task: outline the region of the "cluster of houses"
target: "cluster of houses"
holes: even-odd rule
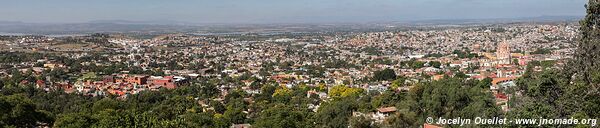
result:
[[[176,76],[160,76],[138,75],[120,74],[111,75],[105,76],[100,81],[87,80],[79,81],[74,84],[72,88],[67,88],[67,89],[75,91],[83,94],[95,96],[100,95],[104,95],[109,94],[121,96],[126,96],[129,94],[135,94],[142,91],[146,90],[150,90],[155,91],[161,88],[172,89],[176,88],[187,81],[186,77]]]

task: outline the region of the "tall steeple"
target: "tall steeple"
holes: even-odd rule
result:
[[[499,62],[499,64],[510,64],[511,55],[510,50],[510,44],[508,42],[504,41],[503,41],[499,43],[498,44],[496,51],[496,58]]]

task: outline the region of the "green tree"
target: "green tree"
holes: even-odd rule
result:
[[[211,101],[210,100],[209,105],[214,108],[215,112],[220,113],[221,113],[221,114],[225,112],[226,109],[224,105],[221,103],[217,101]]]
[[[590,0],[586,6],[587,14],[584,19],[579,22],[580,26],[580,33],[581,33],[574,58],[569,67],[569,74],[576,75],[578,79],[586,84],[594,83],[593,82],[595,78],[593,74],[596,74],[600,68],[597,64],[600,60],[600,50],[595,49],[600,47],[600,26],[600,22],[596,22],[600,19],[600,17],[597,16],[600,15],[600,2],[596,0]],[[595,84],[589,91],[593,91],[592,93],[598,93],[599,84]]]
[[[225,112],[223,113],[223,117],[229,121],[227,122],[235,123],[233,124],[238,124],[245,123],[246,121],[246,113],[244,113],[247,107],[246,103],[241,99],[243,98],[238,98],[228,102],[227,105]]]
[[[212,116],[207,113],[187,113],[183,115],[182,116],[182,117],[185,122],[183,122],[185,127],[204,127],[202,128],[214,127],[215,124],[214,123]]]
[[[408,110],[402,110],[393,114],[383,122],[383,126],[387,128],[397,128],[404,127],[402,128],[415,127],[419,127],[420,125],[416,117],[417,117],[416,113],[407,111]]]
[[[280,87],[276,89],[272,96],[275,101],[281,103],[287,103],[291,100],[292,96],[292,90],[287,88],[288,87]]]
[[[349,122],[349,127],[352,128],[377,128],[378,126],[371,122],[374,122],[375,121],[371,119],[364,116],[352,116],[354,117],[350,117]]]
[[[17,95],[0,96],[0,126],[7,127],[7,126],[28,127],[32,127],[36,126],[38,122],[41,123],[51,123],[47,113],[42,111],[36,110],[36,107],[33,101],[27,97],[23,95],[15,94]]]
[[[441,62],[437,61],[432,61],[428,62],[431,63],[429,65],[436,68],[440,68],[441,66]]]
[[[394,90],[398,88],[399,87],[405,86],[404,85],[404,84],[406,80],[406,78],[404,77],[398,77],[396,80],[392,81],[391,88]]]
[[[103,98],[103,99],[96,102],[94,104],[92,108],[92,110],[95,112],[99,112],[108,109],[117,110],[122,108],[122,104],[120,102],[110,98]]]
[[[53,127],[70,128],[76,128],[91,127],[95,122],[95,121],[91,116],[87,115],[84,113],[70,113],[66,114],[61,114],[56,120]]]
[[[307,128],[312,127],[312,122],[308,122],[309,118],[308,116],[307,116],[302,112],[294,110],[293,108],[283,104],[276,104],[276,105],[267,109],[262,111],[253,126],[256,127],[261,128],[265,127],[266,128]]]
[[[354,99],[350,98],[345,98],[337,100],[336,100],[329,102],[323,103],[321,107],[315,115],[315,120],[318,127],[335,128],[345,128],[349,125],[348,121],[351,116],[352,116],[352,112],[357,109],[358,106],[356,104]]]
[[[392,80],[396,79],[397,76],[394,70],[387,68],[386,69],[378,71],[375,71],[374,74],[373,79],[379,81],[388,80]]]
[[[233,124],[238,124],[245,123],[246,117],[246,113],[244,113],[242,108],[240,108],[228,107],[226,111],[224,112],[223,117],[229,121],[227,122],[235,123]]]
[[[109,128],[107,127],[129,127],[133,126],[133,118],[131,118],[125,114],[121,111],[118,111],[110,109],[106,109],[101,111],[95,112],[95,114],[91,117],[98,121],[91,127]]]
[[[483,79],[478,82],[477,86],[483,88],[489,88],[492,84],[492,80],[494,79],[487,77]]]
[[[333,87],[329,90],[328,95],[333,98],[337,98],[354,97],[358,97],[363,91],[363,89],[359,88],[354,88],[348,87],[344,85],[338,85]]]

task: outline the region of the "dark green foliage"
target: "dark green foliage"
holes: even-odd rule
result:
[[[356,66],[352,64],[347,62],[347,61],[336,59],[327,61],[323,64],[325,67],[326,68],[347,68],[356,67]]]
[[[429,64],[431,67],[440,68],[442,64],[438,61],[432,61],[430,62],[429,63]]]
[[[37,110],[35,105],[33,101],[27,97],[19,94],[4,96],[0,97],[0,126],[9,126],[28,127],[32,127],[37,126],[37,122],[44,123],[51,123],[48,113],[38,110]]]
[[[67,94],[62,90],[46,92],[36,89],[31,86],[13,86],[2,89],[0,96],[0,127],[16,126],[17,127],[32,127],[46,124],[46,125],[58,127],[167,127],[229,127],[230,123],[218,123],[219,119],[213,119],[213,114],[210,112],[202,112],[202,109],[192,96],[197,97],[202,95],[190,88],[179,88],[174,90],[146,91],[130,96],[127,100],[120,99],[110,96],[104,98],[96,97],[91,97],[73,94]]]
[[[418,124],[419,121],[418,121],[416,113],[408,111],[404,110],[402,110],[392,115],[385,121],[384,120],[383,126],[389,128],[400,127],[404,128],[413,127],[421,125],[422,124]]]
[[[183,120],[183,122],[184,126],[189,127],[205,127],[203,128],[215,127],[215,122],[213,122],[213,120],[212,115],[211,115],[207,113],[187,113],[182,116]]]
[[[459,71],[455,73],[454,76],[455,77],[462,78],[466,78],[470,77],[462,72]]]
[[[454,49],[453,54],[455,54],[459,57],[457,58],[474,58],[479,57],[477,54],[468,52],[469,51],[464,52],[466,51],[455,50]]]
[[[375,71],[374,74],[373,79],[379,81],[388,80],[388,81],[396,79],[397,76],[394,70],[387,68],[386,69],[378,71]]]
[[[580,21],[580,29],[581,35],[574,59],[569,69],[569,74],[576,75],[578,79],[587,84],[591,84],[594,78],[594,74],[600,70],[600,65],[596,64],[600,61],[600,50],[597,49],[600,48],[600,17],[597,15],[600,15],[600,2],[597,0],[589,0],[589,2],[586,6],[587,14],[584,19]],[[600,93],[598,90],[599,86],[596,83],[592,88],[593,93]]]
[[[418,69],[424,67],[425,62],[417,61],[414,59],[410,59],[412,60],[401,62],[400,64],[406,67],[414,69]]]
[[[484,88],[479,86],[487,85],[488,81],[467,80],[456,78],[446,78],[438,81],[426,82],[416,85],[408,92],[403,92],[387,91],[380,95],[374,96],[370,102],[374,108],[395,106],[398,111],[380,125],[383,127],[417,127],[421,126],[427,117],[442,117],[447,118],[460,117],[464,118],[487,117],[501,117],[502,113],[495,103],[493,96],[488,91],[488,87]]]
[[[127,99],[118,99],[112,96],[104,97],[90,97],[73,94],[67,94],[60,90],[48,92],[37,90],[31,86],[8,87],[2,90],[2,99],[18,94],[24,98],[31,98],[31,100],[22,100],[31,106],[29,115],[36,115],[36,118],[19,118],[17,119],[37,120],[37,122],[47,122],[49,126],[62,127],[204,127],[228,127],[234,124],[249,123],[257,127],[367,127],[417,127],[426,116],[445,117],[459,116],[463,117],[486,116],[497,115],[497,109],[494,105],[490,95],[482,86],[490,82],[467,81],[456,78],[439,81],[427,82],[417,85],[408,92],[387,91],[381,94],[372,92],[354,91],[352,96],[321,100],[315,94],[308,98],[305,93],[310,90],[317,90],[326,91],[319,88],[302,85],[287,89],[269,84],[262,85],[260,94],[250,95],[239,89],[232,89],[222,102],[213,99],[219,93],[210,82],[201,82],[171,90],[162,89],[158,91],[144,91],[134,95],[130,95]],[[370,120],[358,117],[352,117],[352,112],[373,112],[376,108],[395,106],[400,110],[388,120],[381,124],[369,124]],[[12,122],[10,118],[2,118],[2,126],[20,126],[35,125]],[[396,78],[392,69],[380,70],[381,78]],[[308,104],[321,105],[317,112],[307,108]],[[202,107],[197,101],[205,102],[208,107]],[[6,107],[7,102],[0,102],[1,107]],[[254,99],[253,103],[245,100],[250,98]]]
[[[263,128],[308,128],[313,127],[312,124],[307,116],[308,112],[298,111],[300,110],[294,110],[294,108],[283,104],[276,104],[276,105],[262,111],[260,115],[256,120],[254,127]]]
[[[369,55],[381,55],[383,54],[378,48],[374,47],[366,47],[360,50],[361,51],[368,54]]]
[[[84,113],[70,113],[66,114],[60,115],[54,123],[54,126],[58,127],[73,128],[77,128],[90,127],[96,122],[93,118],[88,115],[87,115]]]
[[[534,62],[529,64],[527,71],[517,82],[518,89],[523,95],[516,98],[511,102],[515,109],[511,111],[506,115],[512,118],[534,118],[538,117],[549,118],[568,118],[572,117],[580,119],[587,118],[592,118],[600,116],[600,112],[597,111],[600,109],[600,91],[598,90],[600,81],[600,71],[598,63],[600,62],[600,50],[597,49],[600,47],[600,31],[599,24],[600,4],[598,0],[590,0],[586,6],[588,15],[580,22],[581,37],[574,57],[563,70],[546,70],[542,72],[533,72],[531,68],[534,66],[551,67],[556,62],[552,61]]]
[[[435,53],[433,54],[428,54],[424,56],[426,58],[431,57],[440,58],[438,57],[443,57],[444,55],[443,54]]]
[[[551,67],[555,65],[554,64],[557,62],[553,60],[543,60],[545,61],[540,61],[540,66],[544,67],[545,68]]]
[[[546,49],[540,48],[541,49],[537,49],[536,51],[529,53],[532,54],[550,54],[552,51],[550,49]]]
[[[351,117],[349,121],[349,127],[352,128],[375,128],[379,126],[375,125],[372,125],[373,120],[364,116],[357,116],[355,117]]]
[[[98,112],[103,111],[109,109],[115,110],[122,109],[123,107],[123,106],[120,102],[110,98],[105,98],[103,99],[98,101],[94,103],[92,108],[93,112]]]
[[[396,104],[401,102],[402,101],[407,99],[405,99],[407,95],[406,93],[397,92],[389,90],[379,95],[374,96],[371,100],[369,105],[372,107],[369,107],[374,109],[370,109],[372,110],[376,110],[374,108],[387,107],[391,106],[395,106]],[[366,97],[362,97],[360,98],[364,98]],[[369,103],[368,101],[367,103]]]
[[[600,24],[598,16],[600,13],[600,4],[598,0],[590,0],[586,6],[588,15],[580,22],[581,28],[581,36],[575,57],[565,69],[561,71],[545,72],[542,74],[533,74],[523,80],[524,85],[528,87],[528,96],[535,98],[542,97],[551,107],[559,110],[555,117],[568,117],[577,115],[583,117],[596,117],[600,116],[598,109],[600,109],[599,103],[600,95],[599,86],[600,71],[598,63],[600,62],[600,50],[596,49],[600,47],[600,29],[598,28]],[[549,65],[542,62],[541,66]],[[555,62],[545,62],[553,64]],[[534,89],[539,88],[539,90]]]
[[[354,100],[349,98],[345,98],[343,99],[337,100],[330,102],[324,103],[315,115],[315,120],[318,127],[333,128],[344,128],[348,126],[348,120],[352,115],[352,111],[356,110],[358,106],[356,104]]]
[[[46,55],[39,53],[31,53],[13,52],[0,52],[0,63],[14,63],[29,62],[44,58]]]
[[[488,77],[487,77],[485,78],[484,79],[479,81],[477,85],[478,87],[483,88],[488,88],[493,84],[491,83],[493,79]]]

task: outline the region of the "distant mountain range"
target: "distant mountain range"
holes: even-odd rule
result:
[[[167,20],[161,21],[140,21],[118,20],[99,20],[82,23],[29,23],[17,21],[0,21],[0,35],[13,34],[70,34],[93,33],[120,32],[155,32],[159,33],[180,32],[195,32],[202,31],[209,32],[236,31],[235,28],[239,31],[253,29],[259,29],[263,27],[271,29],[274,28],[284,28],[290,25],[306,27],[306,28],[318,26],[321,24],[316,23],[298,24],[281,24],[281,26],[274,24],[255,24],[251,25],[245,24],[202,24]],[[344,27],[353,26],[351,25],[359,26],[363,25],[367,27],[361,27],[359,28],[380,27],[379,25],[372,25],[374,24],[397,25],[405,26],[416,25],[434,25],[457,24],[486,24],[503,23],[526,22],[572,22],[580,20],[584,16],[541,16],[539,17],[511,18],[483,19],[452,19],[430,20],[395,22],[386,22],[356,23],[354,24],[350,23],[338,24],[330,23],[321,25],[328,25],[328,27],[338,25]]]

